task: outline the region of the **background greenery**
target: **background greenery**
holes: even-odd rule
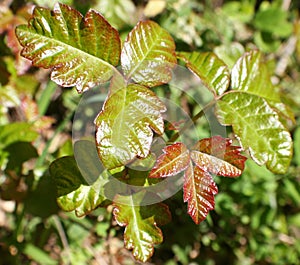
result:
[[[250,0],[234,1],[158,0],[142,1],[120,0],[96,0],[92,1],[66,0],[61,2],[70,4],[84,14],[90,7],[98,10],[119,30],[123,39],[139,19],[149,18],[156,21],[171,33],[176,42],[177,50],[194,51],[213,51],[230,66],[248,49],[258,48],[264,52],[268,61],[268,66],[274,74],[271,80],[281,89],[283,101],[291,107],[295,114],[297,124],[288,124],[295,142],[294,158],[286,175],[275,175],[249,160],[242,176],[237,179],[216,179],[219,189],[215,209],[204,222],[197,226],[186,213],[186,206],[182,202],[182,194],[178,193],[168,200],[174,221],[162,227],[165,238],[164,243],[158,246],[149,264],[204,264],[208,265],[249,264],[299,264],[300,256],[300,66],[300,22],[298,1],[258,1]],[[136,264],[129,252],[123,248],[123,229],[117,226],[111,215],[111,208],[106,209],[100,208],[83,219],[76,218],[74,214],[60,211],[55,201],[55,189],[48,172],[49,163],[59,157],[72,154],[71,132],[73,115],[80,98],[74,89],[62,89],[49,80],[49,71],[31,67],[30,63],[19,56],[20,48],[14,34],[15,25],[27,23],[34,4],[52,8],[55,2],[41,0],[31,1],[5,0],[0,3],[0,199],[0,264]],[[191,98],[180,97],[177,92],[171,90],[170,98],[184,105],[192,116],[200,109]],[[199,121],[199,129],[204,137],[210,135],[205,121]]]

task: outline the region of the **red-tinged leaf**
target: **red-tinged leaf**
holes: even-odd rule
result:
[[[245,162],[247,158],[240,154],[241,148],[237,146],[232,146],[232,141],[227,138],[223,138],[220,136],[213,136],[213,137],[200,140],[193,148],[194,149],[191,153],[191,157],[194,163],[205,171],[218,175],[230,177],[235,177],[240,176],[243,170]]]
[[[144,194],[142,191],[131,196],[125,196],[117,195],[115,199],[113,214],[119,226],[126,226],[124,233],[124,242],[126,248],[133,251],[133,255],[138,261],[145,262],[153,255],[154,245],[159,244],[163,241],[163,237],[162,232],[158,226],[159,225],[164,225],[170,221],[170,213],[167,205],[161,203],[144,206],[139,206],[139,204],[144,198]]]
[[[177,174],[186,169],[190,160],[190,153],[189,151],[183,143],[175,143],[173,144],[168,146],[163,149],[163,154],[159,156],[157,160],[155,165],[151,171],[149,177],[152,178],[158,178],[176,175]]]
[[[154,86],[169,82],[172,78],[171,69],[176,65],[177,61],[175,51],[175,44],[170,34],[156,23],[151,21],[140,21],[137,25],[130,33],[124,43],[121,55],[121,65],[126,77],[131,78],[136,82],[148,86]]]
[[[49,129],[51,125],[55,122],[55,119],[51,117],[43,116],[42,117],[39,115],[38,108],[36,101],[33,100],[27,96],[25,96],[22,100],[20,105],[21,109],[22,110],[27,121],[33,122],[33,125],[36,130],[41,131],[46,130],[44,129]]]
[[[206,172],[196,165],[194,168],[191,161],[185,173],[184,178],[184,185],[183,189],[184,193],[184,202],[188,202],[188,213],[196,224],[198,224],[202,221],[207,217],[209,211],[214,209],[215,202],[214,201],[214,195],[218,193],[218,189],[210,174]]]
[[[47,9],[38,7],[34,9],[33,16],[29,21],[28,25],[21,25],[16,28],[16,34],[23,48],[22,52],[22,56],[32,61],[34,66],[46,68],[52,68],[51,79],[61,86],[76,86],[78,92],[82,92],[98,84],[103,83],[109,80],[113,74],[114,70],[113,66],[118,65],[120,54],[120,41],[118,32],[103,18],[101,14],[93,10],[88,11],[84,18],[79,12],[64,4],[56,4],[54,8],[53,12]]]

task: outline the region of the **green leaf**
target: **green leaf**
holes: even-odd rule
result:
[[[166,110],[165,106],[153,92],[144,86],[133,84],[121,87],[117,91],[113,81],[110,94],[104,105],[102,110],[97,117],[95,121],[97,129],[96,134],[96,138],[98,153],[100,158],[107,169],[113,169],[124,165],[131,161],[136,157],[144,158],[148,156],[152,142],[153,134],[152,130],[159,134],[163,133],[164,127],[163,118],[161,114]]]
[[[280,102],[279,94],[271,82],[270,77],[266,63],[262,61],[262,56],[260,52],[256,50],[248,52],[238,59],[236,63],[232,69],[231,78],[231,86],[233,90],[237,90],[242,91],[265,98],[267,100],[276,102]]]
[[[35,261],[45,265],[56,265],[57,263],[55,259],[51,257],[48,253],[36,246],[30,243],[27,243],[24,247],[24,251],[23,249],[24,254],[28,255],[29,257]]]
[[[216,114],[220,122],[224,125],[232,125],[234,131],[241,143],[244,149],[249,149],[252,158],[260,165],[265,164],[273,173],[284,173],[287,169],[290,163],[292,155],[292,140],[290,134],[280,121],[277,112],[270,107],[266,100],[261,97],[243,92],[231,93],[224,96],[217,103]]]
[[[104,186],[108,181],[108,174],[105,170],[92,185],[86,185],[80,172],[77,166],[76,161],[73,157],[63,157],[54,161],[50,166],[50,173],[56,183],[58,196],[57,201],[59,206],[65,211],[71,211],[75,210],[76,215],[80,217],[86,215],[98,207],[101,203],[105,201],[104,190]]]
[[[134,206],[144,199],[144,192],[140,192],[130,196],[125,196],[117,195],[115,199],[113,214],[119,226],[125,226],[124,237],[125,247],[130,250],[133,249],[133,255],[138,261],[145,262],[153,255],[154,245],[159,244],[163,241],[163,237],[162,232],[158,226],[159,225],[164,225],[170,221],[170,213],[167,205],[161,203],[144,206]]]
[[[184,178],[184,185],[183,189],[184,193],[183,198],[184,196],[184,202],[188,202],[188,213],[192,218],[195,223],[198,224],[206,218],[210,210],[214,209],[215,202],[214,199],[214,195],[218,193],[218,190],[216,185],[212,178],[211,174],[205,171],[196,165],[194,168],[191,161],[185,173]]]
[[[175,66],[177,62],[175,52],[175,44],[169,33],[154,22],[150,21],[141,21],[136,26],[129,34],[124,44],[121,55],[121,62],[122,68],[127,79],[131,78],[136,82],[148,86],[154,86],[169,82],[172,77],[171,69]]]
[[[209,52],[202,53],[198,52],[186,53],[188,52],[181,52],[177,54],[179,58],[186,62],[186,66],[193,72],[197,75],[210,91],[215,95],[220,95],[224,93],[228,88],[230,80],[230,73],[228,68],[224,62],[220,59],[213,53]]]
[[[263,61],[260,51],[252,51],[247,53],[239,59],[232,69],[231,80],[232,91],[220,99],[217,103],[216,113],[219,120],[223,125],[232,125],[235,133],[238,137],[242,145],[245,149],[249,149],[251,155],[256,162],[261,165],[266,164],[268,168],[275,173],[284,173],[288,168],[292,155],[292,140],[288,131],[282,123],[285,119],[293,120],[293,115],[285,105],[281,103],[279,94],[271,82],[266,64]]]
[[[112,25],[118,29],[122,28],[122,27],[130,25],[134,25],[137,20],[138,20],[138,16],[135,15],[137,11],[136,7],[132,1],[133,0],[101,0],[99,1],[95,1],[95,6],[93,6],[93,8],[100,11],[109,22]]]
[[[254,50],[244,54],[241,58],[237,61],[232,70],[231,77],[231,86],[233,90],[237,90],[246,92],[250,94],[256,95],[265,99],[272,108],[277,111],[280,116],[284,119],[288,119],[294,122],[294,117],[290,109],[281,102],[279,91],[272,83],[270,77],[267,66],[262,57],[262,55],[259,51]]]
[[[113,73],[113,66],[118,64],[120,53],[120,41],[118,33],[115,29],[111,27],[101,14],[93,10],[88,11],[84,18],[79,12],[64,4],[56,4],[53,11],[43,8],[35,7],[32,18],[29,21],[28,25],[21,25],[16,28],[16,34],[22,46],[22,56],[32,61],[34,66],[48,68],[52,68],[51,79],[61,86],[76,86],[78,92],[82,92],[100,83],[103,83],[110,79]]]
[[[30,123],[20,122],[16,122],[14,123],[9,124],[1,126],[0,127],[0,147],[4,148],[4,147],[9,145],[15,142],[21,141],[24,142],[31,142],[35,140],[40,135],[35,131],[33,129],[33,125]]]
[[[279,37],[288,37],[292,33],[293,27],[292,23],[289,23],[287,19],[288,17],[288,12],[274,5],[270,5],[270,6],[266,8],[263,10],[259,10],[256,15],[254,21],[254,26],[258,29],[262,31],[268,32],[278,36]]]
[[[183,143],[174,143],[174,144],[167,146],[163,149],[163,153],[157,160],[155,165],[152,169],[149,175],[150,178],[158,178],[176,175],[177,174],[182,171],[185,170],[189,163],[190,159],[190,153],[189,151]]]

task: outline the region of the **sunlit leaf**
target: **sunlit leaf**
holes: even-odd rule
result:
[[[190,153],[189,151],[183,143],[175,143],[173,144],[168,146],[163,149],[163,153],[157,160],[155,165],[151,171],[149,177],[152,178],[158,178],[176,175],[177,174],[182,171],[186,169],[190,160]]]
[[[124,196],[118,195],[115,199],[114,208],[113,212],[115,219],[120,226],[125,226],[124,237],[125,247],[130,250],[132,249],[134,257],[141,262],[145,262],[153,255],[154,245],[159,244],[163,241],[163,237],[162,232],[158,226],[166,224],[170,221],[170,213],[167,205],[161,203],[144,206],[138,206],[138,203],[143,200],[144,193],[140,192],[130,196]]]
[[[209,211],[214,209],[214,195],[218,193],[217,187],[210,174],[206,172],[196,165],[194,168],[191,161],[185,173],[184,178],[184,185],[183,189],[184,193],[184,202],[188,202],[188,213],[192,218],[195,223],[198,224],[206,218]]]
[[[193,148],[194,149],[191,153],[191,157],[194,163],[203,170],[214,174],[224,176],[231,177],[235,177],[240,176],[244,169],[244,165],[247,158],[241,155],[240,154],[241,148],[237,146],[231,146],[232,141],[227,138],[223,138],[219,136],[213,136],[213,137],[200,140]]]
[[[276,88],[271,83],[267,67],[262,60],[260,52],[256,51],[250,51],[240,58],[232,69],[231,84],[233,91],[220,99],[217,103],[216,113],[219,120],[223,125],[232,125],[235,133],[239,139],[244,149],[249,149],[252,158],[260,165],[266,164],[268,168],[275,173],[284,173],[287,169],[291,160],[292,154],[292,140],[290,134],[281,121],[285,119],[293,120],[293,116],[288,109],[280,100],[279,94]]]
[[[252,158],[260,165],[265,164],[272,172],[279,173],[284,173],[287,169],[290,163],[292,155],[292,140],[290,135],[286,128],[280,122],[277,112],[271,108],[265,100],[259,96],[239,92],[241,93],[232,93],[225,96],[217,103],[217,108],[216,113],[220,122],[224,125],[232,125],[234,132],[238,137],[244,149],[249,149]]]
[[[186,62],[186,66],[200,78],[201,80],[207,87],[210,90],[216,95],[220,95],[224,93],[227,89],[229,85],[230,79],[230,73],[228,68],[224,62],[220,59],[213,53],[209,52],[202,53],[198,52],[194,52],[190,53],[186,52],[181,52],[177,54],[179,58]]]
[[[108,81],[113,73],[113,66],[118,64],[120,53],[120,42],[118,32],[113,28],[109,24],[100,14],[93,10],[88,11],[84,18],[79,12],[64,4],[56,4],[52,13],[49,9],[35,7],[32,18],[29,21],[28,25],[21,25],[16,28],[16,33],[20,42],[23,47],[22,54],[27,59],[31,60],[34,66],[46,68],[52,68],[51,78],[58,84],[64,86],[75,86],[80,93],[98,84]]]
[[[272,83],[270,77],[266,63],[263,60],[262,55],[258,50],[254,50],[247,53],[238,60],[234,66],[232,70],[231,77],[231,86],[233,90],[243,91],[251,94],[256,95],[265,99],[273,109],[277,111],[279,115],[286,119],[294,120],[293,114],[288,107],[284,105],[281,101],[279,91]]]
[[[169,82],[171,79],[171,68],[173,68],[177,62],[175,52],[175,44],[169,33],[154,22],[150,21],[140,21],[137,25],[129,34],[124,44],[121,55],[121,64],[125,75],[128,79],[132,78],[136,82],[148,86],[154,86]]]
[[[108,176],[106,172],[102,172],[98,179],[91,185],[87,185],[84,180],[77,166],[76,161],[73,157],[63,157],[54,161],[50,166],[50,173],[54,180],[56,184],[58,197],[57,200],[59,206],[65,211],[71,211],[75,210],[76,215],[80,217],[85,215],[89,213],[93,210],[97,208],[100,204],[106,200],[104,193],[104,186],[107,182]]]
[[[153,92],[147,88],[143,86],[135,84],[131,84],[127,86],[121,87],[117,90],[112,87],[110,95],[104,105],[102,110],[96,118],[95,123],[97,127],[96,138],[98,152],[104,166],[109,169],[117,168],[126,164],[131,161],[136,157],[144,158],[148,156],[152,142],[153,134],[152,130],[159,134],[163,133],[164,127],[163,118],[161,114],[166,110],[165,106]]]

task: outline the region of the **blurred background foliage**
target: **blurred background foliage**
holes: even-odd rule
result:
[[[274,265],[299,264],[300,256],[300,19],[299,14],[300,2],[291,0],[260,1],[250,0],[233,1],[221,0],[204,1],[190,0],[135,0],[61,0],[84,13],[91,7],[101,12],[121,33],[123,39],[138,20],[149,18],[157,22],[171,33],[176,42],[177,50],[194,51],[213,51],[231,67],[239,56],[249,49],[258,48],[266,54],[268,65],[273,73],[272,80],[280,89],[283,101],[291,107],[295,114],[296,124],[289,125],[294,141],[294,158],[286,175],[275,175],[249,160],[242,176],[237,179],[216,179],[220,191],[216,198],[216,206],[207,219],[197,227],[187,215],[181,192],[168,200],[174,220],[163,228],[165,242],[157,247],[154,256],[148,264],[185,265],[189,264],[226,265],[270,264]],[[62,89],[49,80],[49,70],[32,68],[28,61],[20,57],[20,47],[14,34],[15,26],[27,22],[34,5],[53,8],[54,1],[38,0],[33,1],[17,0],[1,0],[0,5],[0,264],[101,264],[136,264],[130,253],[123,248],[122,231],[111,217],[111,208],[106,209],[100,208],[83,219],[76,218],[74,214],[60,211],[56,203],[55,189],[48,172],[49,163],[59,157],[72,154],[71,128],[74,112],[80,99],[74,89]],[[199,107],[191,97],[185,97],[170,86],[169,97],[183,106],[190,115],[197,113]],[[209,136],[209,128],[205,121],[200,121],[198,126],[201,136]],[[167,96],[167,90],[158,92]]]

